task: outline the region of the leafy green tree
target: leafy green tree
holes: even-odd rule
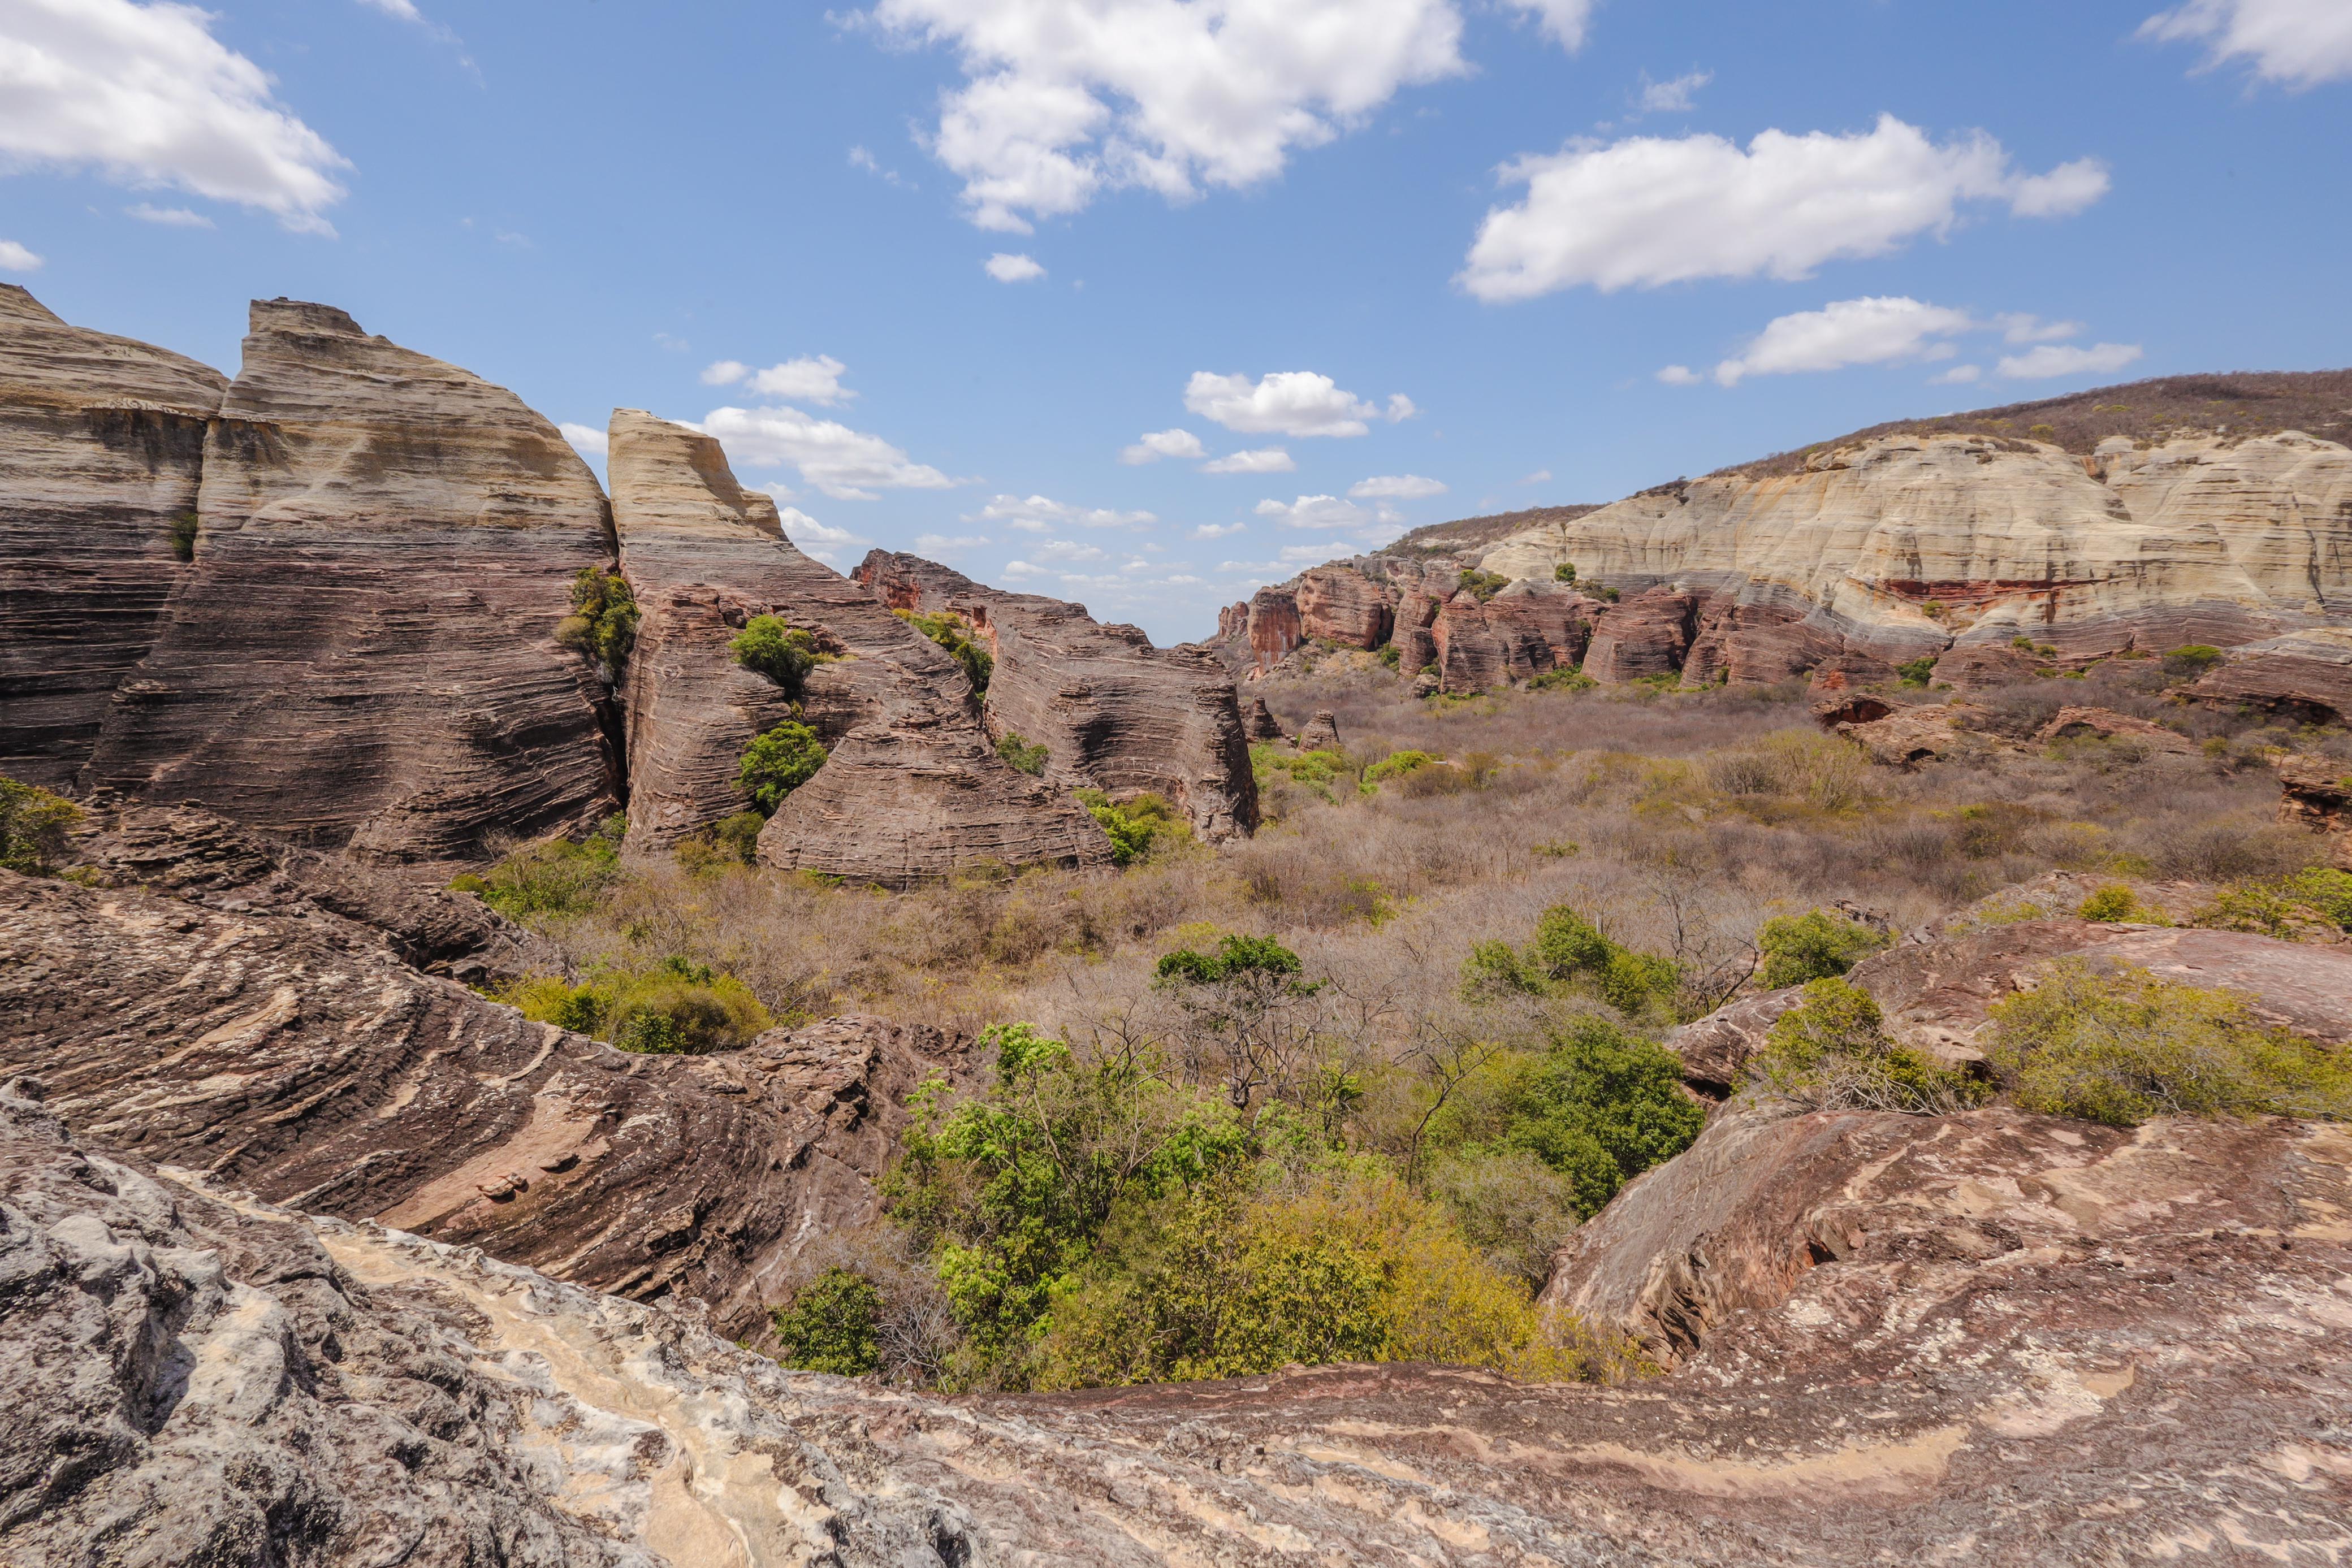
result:
[[[626,827],[626,817],[615,812],[581,841],[550,840],[524,846],[485,873],[459,874],[450,884],[453,889],[474,894],[490,906],[511,918],[526,920],[539,916],[565,916],[589,914],[602,906],[621,876],[619,859]]]
[[[764,815],[772,815],[785,799],[823,768],[828,754],[810,727],[795,721],[785,721],[755,738],[742,755],[737,781],[751,796],[756,810]]]
[[[584,654],[597,664],[609,682],[616,683],[623,674],[636,634],[640,615],[630,586],[618,572],[588,567],[577,574],[571,589],[572,614],[559,622],[555,632],[557,643]]]
[[[1076,797],[1111,841],[1115,863],[1124,866],[1148,858],[1158,847],[1190,837],[1191,829],[1163,797],[1150,793],[1139,794],[1124,803],[1113,803],[1103,791],[1081,789]]]
[[[786,692],[797,697],[809,674],[820,664],[832,662],[833,655],[823,653],[811,632],[793,627],[778,615],[763,614],[751,617],[730,643],[730,652],[738,664],[767,677]]]
[[[1893,944],[1893,935],[1817,908],[1799,916],[1778,916],[1763,922],[1757,940],[1762,957],[1758,981],[1767,988],[1777,988],[1846,974],[1863,958]]]
[[[1571,584],[1577,581],[1577,570],[1573,563],[1562,562],[1555,566],[1554,581]]]
[[[0,777],[0,867],[26,875],[46,876],[68,855],[68,831],[81,820],[82,810],[74,803],[49,791]]]
[[[878,1370],[881,1293],[874,1283],[856,1272],[835,1265],[802,1287],[787,1304],[771,1313],[779,1343],[779,1361],[787,1367],[848,1376],[867,1375]]]
[[[1043,744],[1031,744],[1016,732],[1008,731],[996,742],[996,751],[1000,758],[1017,770],[1033,777],[1042,776],[1050,758],[1048,748]]]
[[[1940,1114],[1965,1109],[1984,1100],[1986,1086],[1890,1038],[1875,998],[1842,977],[1824,977],[1806,984],[1801,1003],[1776,1020],[1752,1067],[1774,1092],[1813,1109],[1857,1108]]]
[[[1321,983],[1305,978],[1300,956],[1273,937],[1227,935],[1212,954],[1183,947],[1162,956],[1155,968],[1153,988],[1172,1000],[1180,1011],[1188,1074],[1222,1078],[1229,1102],[1237,1112],[1247,1113],[1261,1091],[1271,1089],[1279,1096],[1297,1099],[1318,1066],[1312,1020],[1301,1018],[1305,1006],[1321,988]]]

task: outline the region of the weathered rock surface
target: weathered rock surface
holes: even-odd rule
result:
[[[932,1064],[957,1065],[934,1035],[862,1019],[772,1032],[739,1052],[696,1058],[633,1056],[544,1024],[403,964],[353,923],[331,915],[216,910],[173,899],[0,874],[0,1071],[33,1073],[47,1086],[49,1108],[95,1147],[195,1168],[276,1200],[467,1244],[611,1291],[699,1297],[733,1333],[752,1321],[795,1250],[811,1236],[874,1218],[874,1188],[905,1115],[901,1103]]]
[[[1328,711],[1317,711],[1302,728],[1296,740],[1297,748],[1303,751],[1341,748],[1341,740],[1334,714]]]
[[[131,796],[198,802],[255,827],[398,862],[478,859],[492,834],[528,836],[593,820],[618,807],[617,758],[602,724],[605,693],[583,662],[553,642],[576,571],[610,561],[610,517],[594,477],[553,426],[507,392],[458,369],[367,335],[340,309],[283,300],[255,302],[243,364],[205,439],[194,561],[175,586],[152,650],[119,684],[85,779]]]
[[[2099,707],[2069,706],[2062,708],[2036,735],[2037,741],[2046,743],[2065,738],[2094,736],[2113,739],[2125,739],[2161,752],[2178,755],[2193,754],[2198,747],[2186,737],[2159,724]]]
[[[2338,869],[2352,870],[2352,768],[2335,759],[2290,754],[2274,764],[2281,786],[2280,822],[2328,835],[2331,861]]]
[[[2308,722],[2342,723],[2352,711],[2352,629],[2312,628],[2245,644],[2231,651],[2224,662],[2198,681],[2191,689],[2192,695],[2206,702],[2225,705],[2244,704]]]
[[[1213,843],[1246,834],[1257,827],[1257,799],[1234,678],[1213,656],[1194,648],[1156,649],[1138,627],[1096,622],[1079,604],[989,589],[934,561],[878,550],[869,552],[855,575],[892,610],[955,613],[971,627],[994,659],[984,702],[985,721],[994,735],[1015,734],[1049,750],[1044,778],[1061,788],[1094,788],[1120,799],[1144,792],[1158,794],[1183,811],[1202,838]]]
[[[2110,439],[2086,458],[2047,444],[1990,435],[1887,434],[1814,451],[1794,472],[1727,473],[1658,487],[1576,518],[1549,521],[1502,541],[1481,558],[1483,570],[1549,582],[1558,563],[1573,562],[1580,579],[1633,591],[1669,586],[1705,597],[1704,673],[1724,668],[1739,684],[1801,674],[1836,653],[1858,653],[1885,667],[1955,647],[1998,646],[2025,633],[2073,661],[2132,648],[2158,651],[2188,643],[2239,644],[2352,612],[2352,449],[2289,432],[2252,437],[2183,434],[2158,443]]]
[[[1584,674],[1603,685],[1621,684],[1642,678],[1675,674],[1682,669],[1694,636],[1699,601],[1695,595],[1659,589],[1630,598],[1601,612],[1585,656]]]
[[[1277,663],[1306,641],[1296,597],[1287,590],[1269,588],[1258,590],[1250,601],[1243,632],[1255,667],[1261,673]]]
[[[1370,651],[1387,644],[1394,623],[1393,591],[1347,567],[1328,566],[1311,569],[1299,577],[1292,592],[1305,638],[1331,642],[1347,648]]]
[[[1927,760],[1948,758],[1985,748],[1990,743],[1968,727],[1969,711],[1958,706],[1921,706],[1900,707],[1873,720],[1832,723],[1832,729],[1858,744],[1871,761],[1882,766],[1908,768]]]
[[[207,421],[219,410],[227,379],[208,367],[159,348],[66,325],[19,287],[0,284],[0,447],[8,456],[0,476],[0,775],[52,789],[68,786],[89,758],[117,681],[149,651],[166,597],[186,569],[178,541],[192,538]]]
[[[1283,739],[1286,733],[1262,696],[1254,698],[1244,718],[1245,738],[1251,742],[1270,742]]]

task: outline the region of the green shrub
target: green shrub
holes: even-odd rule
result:
[[[1572,562],[1561,562],[1555,566],[1554,581],[1573,584],[1577,580],[1577,570]]]
[[[2223,651],[2212,645],[2190,644],[2170,650],[2162,655],[2162,667],[2167,674],[2179,679],[2191,678],[2203,674],[2224,657]]]
[[[1457,582],[1459,591],[1469,594],[1480,603],[1487,602],[1502,591],[1509,586],[1512,580],[1505,575],[1474,569],[1460,571]]]
[[[927,614],[910,611],[897,611],[897,615],[956,657],[963,667],[974,693],[985,693],[992,675],[993,657],[973,634],[972,628],[963,616],[949,611]]]
[[[744,1046],[776,1022],[743,981],[674,955],[647,968],[633,971],[600,970],[575,986],[552,976],[528,978],[510,987],[500,996],[532,1019],[603,1039],[622,1050],[652,1054],[694,1054]]]
[[[629,585],[619,573],[589,567],[577,574],[571,590],[572,614],[559,622],[555,637],[559,643],[581,653],[595,662],[614,683],[619,681],[636,634],[640,616]]]
[[[1401,777],[1441,760],[1426,752],[1409,748],[1392,753],[1365,769],[1361,776],[1362,784],[1375,787],[1383,780]]]
[[[786,798],[823,768],[828,754],[810,727],[796,721],[785,721],[755,738],[743,753],[739,768],[738,784],[751,795],[756,811],[771,817]]]
[[[1328,801],[1336,800],[1331,785],[1349,768],[1348,759],[1342,752],[1327,749],[1295,753],[1274,743],[1260,743],[1250,747],[1255,781],[1263,791],[1276,776],[1285,776]]]
[[[169,541],[174,557],[183,563],[194,560],[194,547],[200,534],[200,518],[196,513],[185,513],[173,517],[169,528]]]
[[[1629,1018],[1670,1017],[1682,976],[1680,967],[1668,958],[1627,948],[1607,936],[1601,927],[1565,905],[1552,907],[1542,915],[1528,956],[1531,966],[1555,984],[1587,988]]]
[[[1807,983],[1801,1002],[1775,1022],[1752,1068],[1775,1092],[1812,1109],[1863,1109],[1946,1114],[1982,1102],[1984,1086],[1890,1038],[1874,998],[1842,977],[1827,977]]]
[[[1622,596],[1621,591],[1614,587],[1591,583],[1583,585],[1582,591],[1608,602],[1619,602]]]
[[[1526,683],[1529,690],[1580,692],[1597,688],[1599,683],[1581,672],[1580,666],[1557,668],[1533,676]]]
[[[1008,731],[996,742],[996,751],[1000,758],[1017,770],[1033,777],[1042,776],[1050,759],[1048,748],[1042,743],[1031,744],[1016,732]]]
[[[1100,790],[1080,789],[1076,797],[1111,841],[1115,864],[1125,866],[1148,858],[1156,850],[1191,838],[1191,826],[1162,796],[1142,792],[1123,803],[1114,803]]]
[[[2127,883],[2106,883],[2095,889],[2082,901],[2077,910],[2077,916],[2084,921],[2164,924],[2159,913],[2141,904],[2135,892]]]
[[[1897,664],[1896,672],[1903,687],[1926,690],[1930,684],[1933,670],[1937,661],[1937,655],[1930,655]]]
[[[2048,965],[2035,988],[1990,1007],[1989,1057],[2018,1104],[2024,1109],[2127,1127],[2157,1115],[2289,1115],[2340,1119],[2352,1114],[2352,1071],[2342,1055],[2260,1024],[2243,997],[2178,983],[2129,966],[2103,976],[2077,958]]]
[[[1847,974],[1859,960],[1893,944],[1894,936],[1816,908],[1800,916],[1778,916],[1763,922],[1757,940],[1762,958],[1758,982],[1766,988],[1778,988]]]
[[[1401,647],[1396,643],[1391,642],[1383,645],[1376,651],[1376,656],[1381,664],[1391,670],[1399,669],[1401,662]]]
[[[798,695],[809,673],[820,664],[835,662],[835,656],[822,652],[811,632],[793,627],[779,615],[766,614],[751,617],[743,630],[730,642],[730,651],[738,664],[767,677],[791,695]]]
[[[617,813],[604,819],[593,832],[580,841],[549,840],[523,847],[485,873],[460,874],[449,883],[453,889],[476,894],[494,909],[512,918],[582,915],[600,908],[620,876],[619,856],[626,828],[626,817]]]
[[[2190,924],[2203,927],[2252,932],[2284,940],[2300,940],[2312,934],[2314,926],[2352,929],[2352,875],[2336,869],[2314,867],[2286,878],[2242,883],[2218,890],[2212,903],[2196,914]]]
[[[83,818],[81,809],[73,802],[40,788],[0,777],[0,868],[27,875],[47,876],[68,855],[68,831]]]
[[[772,1310],[772,1317],[779,1344],[778,1359],[786,1368],[861,1377],[877,1371],[879,1364],[878,1325],[882,1304],[880,1290],[862,1275],[835,1265],[799,1289],[786,1305]]]

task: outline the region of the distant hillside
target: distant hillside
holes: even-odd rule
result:
[[[1570,521],[1600,508],[1596,503],[1528,508],[1445,522],[1415,528],[1375,553],[1381,555],[1420,555],[1484,549],[1514,533],[1542,524]]]
[[[2115,435],[2141,441],[2191,430],[2252,435],[2296,429],[2315,437],[2352,444],[2352,369],[2311,372],[2237,372],[2177,376],[2100,388],[2060,397],[1943,416],[1887,422],[1829,441],[1718,469],[1719,475],[1756,477],[1796,472],[1811,451],[1891,434],[1971,434],[2052,443],[2072,453],[2086,455]]]

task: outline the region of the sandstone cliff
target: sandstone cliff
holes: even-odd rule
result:
[[[222,403],[227,379],[205,365],[143,343],[67,326],[16,285],[0,285],[0,775],[53,789],[68,785],[88,761],[119,678],[150,651],[163,608],[193,549],[206,423]]]
[[[175,586],[153,646],[120,684],[84,779],[130,794],[202,802],[249,824],[404,862],[478,857],[491,834],[530,835],[593,819],[618,805],[617,757],[600,722],[604,695],[585,664],[553,641],[576,571],[610,561],[610,517],[596,480],[551,425],[500,387],[364,332],[340,309],[281,300],[255,303],[243,366],[205,438],[194,561]]]
[[[1159,794],[1185,813],[1202,837],[1213,843],[1248,833],[1257,826],[1257,798],[1233,678],[1213,656],[1189,648],[1160,650],[1136,627],[1096,622],[1079,606],[1039,596],[998,591],[921,558],[877,550],[868,554],[855,575],[891,609],[957,614],[969,625],[994,659],[983,706],[989,729],[999,737],[1011,733],[1047,747],[1045,779],[1064,788],[1095,788],[1118,797],[1147,791]]]
[[[935,1034],[860,1019],[774,1031],[724,1059],[630,1055],[544,1024],[405,965],[365,919],[337,914],[321,897],[232,908],[0,873],[0,1073],[33,1072],[47,1086],[49,1108],[100,1147],[191,1167],[278,1201],[467,1244],[610,1291],[706,1301],[730,1333],[745,1333],[779,1290],[775,1275],[810,1238],[869,1221],[878,1212],[875,1188],[906,1119],[902,1102],[931,1068],[957,1066]]]

